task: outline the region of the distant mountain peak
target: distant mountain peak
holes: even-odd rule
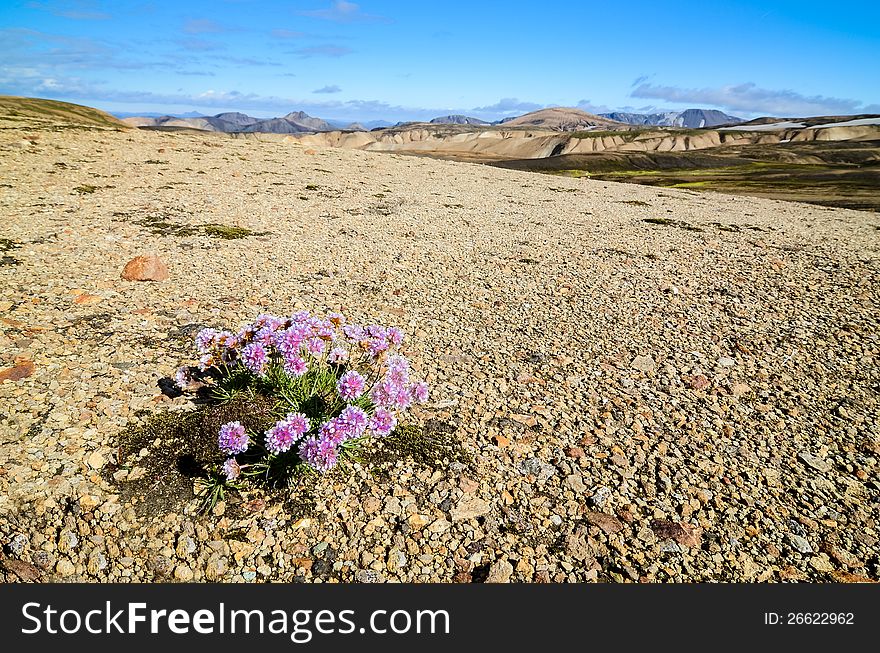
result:
[[[461,114],[451,114],[449,115],[437,117],[431,120],[430,123],[435,124],[457,124],[480,125],[486,125],[491,124],[486,121]]]
[[[648,114],[621,112],[614,112],[599,114],[603,117],[620,122],[635,125],[693,128],[709,128],[721,125],[743,123],[743,119],[726,114],[720,110],[691,108],[683,111],[671,111]]]

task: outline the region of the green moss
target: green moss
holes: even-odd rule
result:
[[[227,240],[239,239],[254,236],[265,235],[269,232],[257,232],[244,227],[234,226],[217,223],[209,223],[201,225],[187,225],[176,222],[170,216],[158,215],[147,215],[134,220],[132,214],[125,212],[114,212],[114,217],[126,220],[145,228],[154,235],[182,237],[201,235]]]
[[[566,170],[550,171],[550,174],[555,174],[555,175],[573,178],[589,178],[590,174],[587,170],[569,169],[564,169]]]
[[[82,195],[94,193],[99,187],[93,185],[87,184],[82,185],[74,188],[73,191]]]
[[[137,499],[136,507],[141,514],[159,515],[174,511],[195,498],[193,486],[195,479],[206,477],[210,467],[222,461],[225,457],[217,446],[217,434],[221,425],[230,421],[239,421],[251,431],[261,431],[271,426],[277,418],[274,400],[258,395],[241,394],[225,404],[203,407],[191,412],[166,411],[155,414],[143,421],[130,423],[116,438],[118,463],[105,468],[105,479],[118,485],[124,501]],[[116,474],[123,469],[129,473],[117,481]]]
[[[699,232],[703,232],[702,228],[690,224],[683,221],[660,217],[658,218],[652,217],[643,219],[643,222],[651,224],[674,227],[689,231]]]
[[[226,240],[231,240],[245,238],[249,236],[264,234],[266,232],[255,232],[244,227],[232,226],[214,223],[209,223],[201,227],[202,231],[209,236]]]
[[[461,462],[467,464],[470,460],[463,448],[454,427],[438,420],[431,420],[422,428],[415,425],[401,425],[390,435],[380,441],[381,445],[363,452],[363,462],[376,466],[394,462],[403,458],[409,458],[421,467],[434,468],[447,465],[452,462]]]

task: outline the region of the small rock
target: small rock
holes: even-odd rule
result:
[[[646,373],[650,373],[654,372],[656,368],[656,364],[652,356],[637,355],[631,363],[631,368]]]
[[[745,395],[752,391],[751,390],[750,386],[744,383],[734,383],[731,389],[731,394],[735,397],[740,397]]]
[[[98,551],[89,556],[87,567],[89,574],[94,575],[98,575],[99,572],[104,570],[109,565],[106,557],[102,552]]]
[[[533,457],[526,460],[520,464],[520,469],[523,473],[534,475],[539,483],[544,483],[557,473],[555,467],[544,462],[538,458]]]
[[[67,553],[75,549],[79,543],[79,537],[73,531],[65,530],[60,533],[57,549],[62,553]]]
[[[222,578],[226,571],[226,564],[219,558],[213,557],[208,560],[205,569],[205,578],[210,581],[216,581]]]
[[[381,501],[375,497],[369,496],[363,501],[362,506],[365,513],[369,515],[376,513],[381,507]]]
[[[582,478],[580,474],[573,474],[568,476],[567,475],[565,482],[566,486],[576,493],[579,494],[586,492],[587,489],[583,482]]]
[[[393,573],[403,569],[409,560],[404,552],[393,548],[388,554],[386,566],[389,571]]]
[[[355,580],[359,583],[380,583],[385,581],[385,579],[380,572],[370,569],[360,569],[355,574]]]
[[[692,376],[688,382],[688,385],[693,389],[699,391],[704,390],[710,386],[710,381],[705,375],[701,374],[697,374]]]
[[[0,382],[8,380],[17,381],[29,377],[34,373],[35,367],[33,362],[28,360],[24,360],[11,367],[0,370]]]
[[[681,546],[686,547],[697,547],[700,545],[702,536],[702,529],[684,522],[673,522],[665,520],[653,520],[650,525],[657,538],[661,540],[671,539]]]
[[[718,366],[723,367],[733,367],[736,363],[734,359],[729,357],[720,357],[717,361]]]
[[[29,582],[34,582],[38,580],[40,576],[40,571],[34,566],[24,561],[4,558],[0,557],[0,568],[17,575],[22,581]]]
[[[178,580],[182,582],[187,582],[193,579],[193,572],[188,565],[181,564],[176,567],[174,571],[174,577]]]
[[[429,525],[427,530],[432,533],[441,534],[445,532],[451,528],[451,523],[444,518],[440,517]]]
[[[497,434],[492,437],[493,442],[500,448],[507,448],[510,444],[510,439],[503,435]]]
[[[593,511],[588,511],[585,516],[587,522],[599,528],[607,534],[612,534],[618,532],[624,528],[623,523],[612,515],[605,513]]]
[[[320,555],[323,551],[327,549],[330,543],[323,541],[316,544],[312,547],[312,552],[316,555]]]
[[[87,460],[87,464],[93,469],[98,470],[103,468],[106,463],[106,461],[100,453],[96,451],[89,456]]]
[[[512,565],[506,560],[497,560],[490,566],[485,583],[507,583],[509,582],[514,570]]]
[[[186,558],[196,550],[197,546],[193,538],[187,535],[179,536],[175,551],[179,558]]]
[[[810,559],[810,564],[816,571],[828,573],[833,572],[835,568],[827,555],[823,553],[815,556]]]
[[[450,516],[453,522],[456,522],[483,516],[489,513],[491,506],[485,501],[477,497],[465,495],[450,512]]]
[[[812,547],[807,539],[799,535],[789,533],[786,537],[791,547],[800,553],[805,555],[813,553]]]
[[[428,523],[429,516],[417,513],[413,513],[408,519],[407,522],[412,530],[419,530],[425,527]]]
[[[16,556],[20,556],[28,546],[29,542],[28,536],[22,533],[18,533],[11,538],[8,545],[9,551]]]
[[[123,279],[131,281],[163,281],[168,279],[169,273],[165,264],[155,255],[137,256],[128,262],[125,266],[121,275]]]
[[[804,451],[798,453],[798,459],[808,466],[819,472],[826,473],[832,469],[832,465],[827,461],[816,456],[808,452]]]
[[[73,563],[64,557],[63,559],[59,560],[56,566],[56,571],[59,575],[63,577],[67,577],[75,573],[75,567]]]
[[[606,486],[599,486],[594,491],[592,496],[587,500],[591,505],[598,508],[601,508],[605,505],[612,494],[612,490]]]
[[[566,448],[565,452],[568,457],[576,459],[583,458],[585,454],[584,450],[580,447],[574,446]]]

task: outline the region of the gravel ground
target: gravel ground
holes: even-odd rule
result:
[[[21,128],[0,131],[0,518],[0,580],[305,582],[846,581],[879,579],[880,337],[879,219],[877,214],[775,201],[546,176],[430,159],[193,134]],[[176,366],[192,359],[192,326],[237,327],[263,311],[286,313],[295,308],[330,310],[404,327],[415,367],[432,385],[432,401],[412,414],[428,450],[441,435],[460,441],[463,451],[362,464],[286,493],[257,491],[230,497],[208,516],[196,515],[194,502],[152,501],[144,469],[121,454],[120,433],[160,412],[193,410],[191,399],[162,393]],[[122,281],[119,273],[133,256],[156,253],[171,271],[165,282]],[[198,226],[210,223],[249,228],[257,234],[233,241],[211,237]]]

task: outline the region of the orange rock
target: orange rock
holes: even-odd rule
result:
[[[672,539],[680,545],[687,547],[697,547],[701,545],[702,529],[684,522],[674,522],[656,519],[651,522],[650,527],[655,533],[658,539]]]
[[[163,281],[169,278],[168,270],[164,263],[155,255],[147,255],[145,256],[138,256],[127,263],[121,275],[123,279],[131,281]]]
[[[32,375],[35,369],[34,363],[28,360],[24,360],[13,366],[0,371],[0,381],[10,380],[17,381],[28,377]]]
[[[95,295],[87,293],[83,293],[74,298],[74,302],[81,305],[84,304],[93,304],[102,301],[102,297]]]
[[[871,579],[863,576],[843,571],[833,571],[832,575],[836,581],[843,583],[876,583],[877,581]]]

